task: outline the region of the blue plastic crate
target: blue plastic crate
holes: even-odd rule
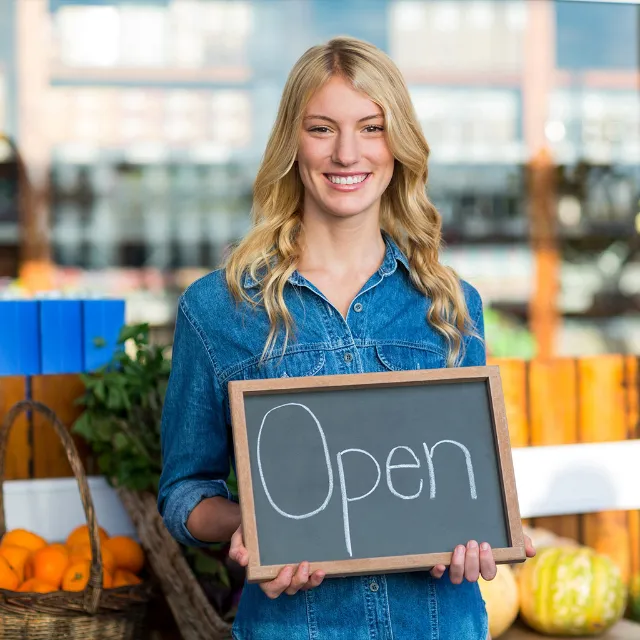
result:
[[[121,330],[125,323],[125,301],[108,299],[83,300],[84,372],[94,371],[109,362],[118,349],[123,347],[116,343]],[[96,346],[95,338],[104,342],[104,346]]]
[[[40,342],[38,302],[31,300],[0,300],[0,375],[35,375],[40,373]]]
[[[41,374],[65,374],[78,373],[83,370],[82,306],[80,300],[57,299],[55,300],[40,300],[41,370]]]

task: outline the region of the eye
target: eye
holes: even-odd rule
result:
[[[384,127],[380,125],[367,125],[369,126],[365,127],[365,131],[368,133],[376,133],[384,131]]]
[[[314,126],[309,128],[308,130],[309,132],[320,133],[328,133],[330,129],[326,126],[317,125],[319,126]]]

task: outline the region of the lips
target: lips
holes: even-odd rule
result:
[[[366,185],[372,173],[355,173],[353,174],[323,174],[326,182],[330,187],[339,191],[354,191],[359,189]]]
[[[359,174],[351,174],[347,175],[343,174],[324,174],[333,184],[340,184],[344,185],[349,184],[358,184],[364,181],[368,177],[369,173],[363,173]]]

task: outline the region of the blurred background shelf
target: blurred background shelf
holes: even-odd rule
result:
[[[306,48],[341,32],[364,38],[386,50],[402,69],[431,150],[428,194],[442,215],[445,246],[442,258],[479,289],[487,307],[532,336],[538,355],[579,355],[583,353],[639,352],[640,332],[640,5],[603,2],[496,0],[468,3],[455,0],[130,0],[5,0],[0,18],[0,130],[6,137],[0,144],[0,296],[54,287],[69,292],[85,290],[126,295],[131,321],[148,321],[160,337],[171,333],[177,295],[193,280],[218,265],[232,244],[249,229],[252,185],[289,67]]]

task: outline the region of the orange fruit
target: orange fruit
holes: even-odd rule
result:
[[[91,548],[88,543],[74,546],[69,549],[69,557],[70,563],[76,563],[82,561],[86,561],[91,562]],[[101,551],[103,570],[108,573],[113,574],[116,568],[116,562],[115,558],[110,550],[102,546]]]
[[[27,580],[20,585],[17,591],[21,592],[40,593],[47,593],[59,590],[56,586],[54,586],[36,578],[31,579]]]
[[[33,563],[33,552],[27,560],[24,569],[24,579],[26,580],[35,577],[35,571]],[[59,549],[63,551],[67,554],[69,553],[69,549],[66,545],[59,543],[55,543],[47,546],[51,548]]]
[[[65,545],[72,547],[81,544],[89,544],[90,540],[88,525],[84,524],[77,527],[70,533],[66,540]],[[106,541],[109,537],[106,531],[102,527],[98,527],[99,537],[101,541]]]
[[[30,554],[25,563],[24,568],[24,579],[26,580],[30,579],[34,577],[34,570],[32,562],[32,555],[34,554]]]
[[[67,569],[63,578],[62,585],[62,589],[66,591],[82,591],[85,587],[89,579],[90,571],[90,562],[86,561],[80,561],[70,565]],[[103,587],[108,588],[112,587],[113,579],[111,574],[103,570]]]
[[[133,573],[129,571],[121,569],[117,569],[114,574],[113,579],[112,587],[114,588],[139,584],[143,581],[137,576]]]
[[[54,586],[56,588],[60,587],[65,572],[69,564],[69,555],[67,550],[60,545],[51,545],[37,551],[32,555],[30,563],[33,571],[33,578]]]
[[[17,589],[19,582],[18,577],[4,557],[0,557],[0,589],[5,589],[13,591]]]
[[[125,536],[115,536],[106,541],[103,546],[111,552],[115,558],[116,566],[119,569],[124,569],[135,574],[139,573],[143,569],[145,557],[141,546],[136,541],[129,537]]]
[[[32,552],[27,548],[10,545],[0,546],[0,556],[4,558],[7,561],[18,577],[20,583],[24,581],[24,574],[25,566]]]
[[[15,529],[5,533],[0,544],[0,546],[17,546],[26,548],[32,551],[35,551],[47,545],[47,541],[40,536],[24,529]]]

